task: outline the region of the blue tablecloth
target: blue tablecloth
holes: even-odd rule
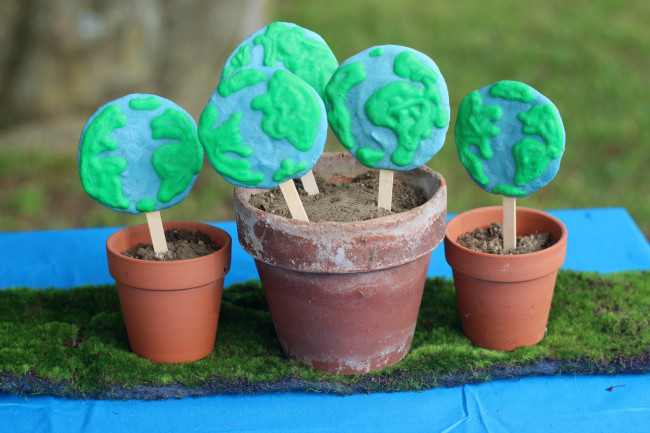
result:
[[[21,286],[39,288],[51,287],[67,288],[89,284],[114,284],[113,278],[109,275],[106,259],[105,240],[120,227],[66,230],[19,232],[0,232],[0,287]],[[650,249],[645,238],[626,210],[621,208],[601,208],[603,209],[557,210],[549,212],[564,222],[569,234],[566,260],[562,269],[581,270],[591,270],[606,273],[618,271],[650,268]],[[241,247],[238,241],[235,222],[213,223],[226,231],[233,237],[232,266],[224,285],[258,278],[253,259]],[[428,274],[432,276],[445,276],[451,278],[451,269],[445,261],[443,245],[433,251]]]
[[[107,401],[64,399],[48,396],[18,396],[0,393],[0,432],[69,432],[250,431],[288,432],[309,431],[337,432],[454,431],[505,432],[570,431],[647,432],[650,427],[650,375],[646,375],[530,377],[420,392],[358,395],[344,397],[303,393],[277,393],[248,396],[223,396],[160,401]],[[67,288],[87,284],[113,283],[106,266],[105,239],[118,228],[99,228],[70,230],[0,233],[0,287],[18,286]],[[650,246],[628,213],[620,208],[550,211],[567,225],[569,234],[568,249],[564,269],[596,271],[606,273],[625,270],[650,270]],[[226,279],[226,285],[257,278],[254,262],[239,246],[234,222],[214,223],[229,232],[233,238],[233,267]],[[452,276],[441,245],[433,254],[428,275]]]

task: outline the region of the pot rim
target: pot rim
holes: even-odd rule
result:
[[[532,280],[556,271],[563,265],[566,253],[568,232],[566,227],[562,221],[547,212],[536,209],[523,207],[517,207],[517,213],[518,217],[525,215],[541,218],[553,225],[560,234],[553,245],[542,250],[530,253],[508,255],[484,253],[472,250],[457,243],[457,236],[463,233],[472,231],[481,226],[488,226],[493,221],[502,221],[502,217],[498,216],[502,211],[502,206],[490,206],[473,209],[457,214],[447,224],[444,241],[446,260],[453,270],[474,278],[504,282]],[[495,219],[486,217],[484,218],[493,220],[471,228],[465,227],[456,234],[456,239],[450,238],[450,231],[454,232],[455,225],[471,214],[495,215]]]
[[[240,200],[244,207],[264,218],[273,221],[277,224],[285,224],[300,227],[304,227],[311,231],[315,227],[326,229],[335,227],[339,230],[343,230],[349,228],[348,231],[358,232],[360,225],[369,228],[385,226],[386,222],[390,222],[397,215],[423,213],[425,207],[430,207],[435,204],[439,199],[438,194],[435,194],[420,205],[406,211],[365,220],[340,222],[336,221],[323,221],[319,222],[305,221],[289,218],[262,210],[252,206],[249,202],[251,196],[255,194],[262,193],[269,190],[240,187],[234,187],[235,197]],[[440,183],[439,189],[446,188],[446,183],[440,173],[424,165],[413,170],[420,170],[433,175]],[[395,177],[400,178],[402,172],[395,172]]]
[[[444,238],[444,226],[446,219],[446,184],[442,175],[426,166],[422,166],[406,172],[396,172],[395,176],[407,183],[425,188],[425,194],[431,194],[425,203],[407,211],[364,221],[340,222],[333,221],[319,222],[306,222],[273,214],[253,207],[249,202],[251,195],[265,190],[235,187],[235,209],[240,243],[253,258],[269,264],[304,272],[347,273],[391,268],[428,254],[440,244]],[[314,168],[314,172],[326,171],[330,174],[337,174],[338,167],[344,164],[338,173],[349,176],[363,173],[371,169],[362,165],[348,152],[328,152],[323,154]],[[282,263],[276,258],[287,254],[281,251],[288,240],[296,248],[316,245],[318,259],[312,259],[298,253],[292,254],[287,263]],[[399,244],[404,255],[393,254]],[[364,242],[362,250],[354,248],[355,243]],[[443,230],[438,229],[441,223]]]
[[[554,222],[561,229],[561,235],[559,239],[555,240],[554,244],[542,250],[529,253],[508,255],[506,256],[513,258],[524,256],[542,255],[545,251],[562,248],[562,244],[566,243],[568,232],[565,225],[560,219],[549,213],[538,209],[518,206],[517,208],[517,212],[536,214],[537,215],[542,216]],[[447,228],[445,232],[445,239],[451,242],[459,248],[477,255],[487,257],[502,257],[507,255],[501,255],[475,251],[461,245],[456,240],[449,238],[449,226],[452,225],[455,219],[466,215],[472,213],[483,211],[488,212],[488,211],[501,210],[502,206],[487,206],[485,207],[475,208],[460,213],[451,218],[447,224]]]
[[[114,245],[116,238],[119,236],[118,233],[137,228],[147,226],[147,224],[138,224],[121,228],[112,234],[107,238],[106,245],[107,250],[110,250],[112,253],[123,257],[125,261],[139,262],[147,262],[153,264],[175,263],[179,262],[188,263],[201,260],[219,253],[230,247],[232,241],[230,235],[226,232],[218,227],[205,223],[196,223],[185,221],[163,221],[164,229],[173,228],[179,224],[197,224],[197,229],[203,227],[210,227],[226,235],[224,244],[220,245],[218,250],[206,255],[189,259],[158,261],[154,261],[134,258],[123,255],[123,251],[119,251]],[[195,230],[198,231],[205,233],[200,230]]]
[[[122,255],[123,251],[136,245],[140,240],[137,233],[148,232],[148,224],[140,224],[119,229],[106,240],[106,247],[109,271],[113,279],[147,290],[171,290],[196,288],[216,281],[223,280],[230,269],[232,241],[231,236],[225,231],[210,224],[185,221],[163,221],[164,230],[175,227],[190,231],[200,231],[209,235],[213,241],[220,246],[219,250],[203,256],[184,260],[154,261],[133,258]],[[143,286],[142,279],[138,274],[138,269],[156,270],[164,268],[178,274],[178,278],[170,279],[158,279],[151,288]],[[128,243],[133,245],[123,250],[115,245],[119,239],[126,236],[131,238]],[[210,234],[218,236],[219,241],[215,240]],[[151,272],[155,275],[155,271]]]

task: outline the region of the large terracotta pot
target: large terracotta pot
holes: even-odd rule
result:
[[[401,360],[409,351],[414,332],[431,253],[443,240],[446,217],[446,185],[441,175],[425,166],[412,171],[395,173],[396,177],[411,185],[421,187],[428,200],[425,204],[406,212],[362,222],[304,222],[275,215],[252,207],[249,203],[251,195],[262,191],[243,188],[235,188],[235,208],[239,239],[244,249],[254,257],[279,341],[286,355],[302,363],[330,373],[347,374],[363,373],[384,368]],[[326,179],[343,182],[368,170],[347,153],[324,153],[313,171]]]
[[[518,255],[501,255],[476,252],[461,246],[457,242],[458,236],[481,227],[487,229],[492,222],[503,222],[501,206],[495,206],[471,210],[457,215],[448,222],[444,244],[446,259],[452,269],[460,316],[464,332],[475,345],[490,349],[510,351],[518,347],[537,344],[545,334],[557,273],[565,258],[567,243],[567,229],[560,220],[545,212],[521,207],[517,207],[517,236],[549,232],[556,242],[553,246],[538,252]]]
[[[212,254],[192,259],[171,261],[149,261],[130,258],[121,254],[139,243],[151,243],[147,224],[137,225],[120,230],[109,237],[106,244],[109,270],[116,282],[130,345],[133,352],[142,357],[160,363],[175,363],[199,360],[212,352],[216,335],[223,288],[223,280],[230,267],[231,237],[224,231],[211,225],[191,222],[164,222],[165,230],[172,228],[205,233],[221,248]]]

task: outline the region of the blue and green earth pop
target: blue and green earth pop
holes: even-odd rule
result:
[[[291,23],[281,22],[275,22],[255,32],[243,41],[228,58],[222,73],[222,80],[228,78],[241,68],[271,67],[288,71],[301,78],[314,88],[319,95],[324,99],[324,89],[331,76],[338,66],[337,60],[329,47],[322,37],[311,31]]]
[[[550,100],[528,85],[517,81],[500,81],[491,85],[472,92],[463,99],[459,107],[455,130],[455,138],[460,159],[474,181],[482,188],[489,192],[510,197],[524,197],[544,186],[557,174],[565,146],[565,133],[561,117],[556,107]]]
[[[199,122],[199,139],[213,168],[234,186],[269,189],[307,174],[316,163],[323,151],[327,135],[327,117],[322,97],[326,83],[338,64],[327,44],[317,34],[290,23],[275,22],[254,33],[239,46],[227,61],[220,81],[202,113]]]
[[[325,94],[329,123],[342,145],[354,155],[356,159],[367,167],[395,171],[408,171],[427,163],[443,146],[450,119],[449,95],[445,81],[435,62],[427,56],[413,49],[395,45],[384,45],[367,49],[345,60],[334,73],[325,90]]]
[[[78,158],[80,178],[85,191],[93,198],[110,209],[131,214],[158,211],[172,206],[183,200],[191,189],[202,166],[204,153],[198,138],[196,123],[188,113],[173,102],[158,96],[146,94],[131,94],[103,105],[92,115],[84,126],[79,145]]]

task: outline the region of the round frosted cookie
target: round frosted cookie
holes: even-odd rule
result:
[[[323,150],[327,133],[327,118],[323,102],[313,88],[292,73],[279,69],[262,67],[258,68],[243,68],[221,81],[202,113],[199,122],[199,138],[214,169],[235,186],[271,189],[288,180],[304,176],[316,163]]]
[[[327,44],[318,34],[291,23],[279,22],[274,22],[252,34],[239,45],[226,61],[222,75],[222,79],[231,75],[237,70],[243,67],[270,67],[287,70],[301,78],[313,87],[323,99],[325,86],[338,65],[336,58]]]
[[[198,138],[196,122],[187,112],[173,102],[158,96],[146,94],[131,94],[103,105],[91,116],[85,125],[81,136],[78,157],[80,178],[85,191],[93,198],[110,209],[133,214],[155,211],[170,207],[182,201],[190,191],[201,168],[204,154]]]
[[[455,138],[460,159],[470,175],[477,184],[488,192],[514,197],[524,197],[544,186],[555,176],[559,168],[565,145],[565,132],[559,112],[550,100],[528,85],[515,81],[500,81],[491,85],[472,92],[465,97],[460,104],[455,129]]]
[[[363,164],[372,168],[406,171],[416,168],[428,162],[443,146],[450,119],[449,99],[447,87],[443,77],[434,61],[427,56],[411,48],[391,45],[370,48],[344,61],[335,72],[326,88],[326,101],[330,126],[342,144]]]

